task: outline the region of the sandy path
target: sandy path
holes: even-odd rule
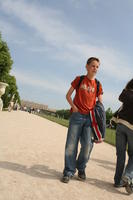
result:
[[[60,182],[60,178],[62,174],[64,158],[64,148],[67,130],[68,129],[64,127],[29,113],[19,111],[10,113],[6,112],[0,112],[0,200],[82,200],[104,200],[115,200],[113,199],[122,200],[132,200],[133,195],[128,196],[123,188],[117,189],[112,186],[115,166],[115,148],[105,143],[95,145],[91,155],[91,159],[89,162],[86,170],[87,178],[86,182],[81,182],[76,179],[76,177],[67,184]]]

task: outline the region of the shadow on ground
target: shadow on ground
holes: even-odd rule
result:
[[[113,183],[98,179],[91,178],[87,178],[86,183],[89,183],[87,184],[93,185],[98,188],[102,190],[105,190],[111,193],[115,193],[119,194],[117,193],[127,195],[126,192],[120,191],[121,189],[124,190],[122,188],[120,189],[115,188],[113,185]]]
[[[3,168],[9,170],[16,171],[22,173],[24,173],[31,176],[40,178],[53,179],[59,179],[62,175],[62,173],[53,169],[51,169],[47,166],[43,165],[34,165],[28,168],[27,166],[18,164],[16,163],[14,163],[6,161],[0,161],[0,168]]]
[[[115,161],[114,163],[109,161],[103,160],[92,158],[91,159],[91,160],[98,163],[98,165],[106,169],[110,170],[115,171]]]
[[[60,180],[62,176],[62,172],[60,172],[54,169],[49,168],[48,166],[42,165],[34,165],[28,168],[27,166],[19,164],[6,161],[0,161],[0,168],[4,168],[3,169],[15,171],[26,174],[30,176],[35,177],[47,179],[56,180],[56,179],[60,181]],[[91,178],[87,178],[85,182],[85,184],[89,184],[101,189],[101,190],[105,190],[111,193],[118,193],[127,195],[125,194],[127,193],[122,192],[119,190],[113,187],[113,184],[109,182],[105,182],[107,181]],[[75,175],[74,178],[72,181],[78,181],[75,179],[77,179]]]

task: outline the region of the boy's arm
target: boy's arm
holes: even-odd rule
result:
[[[100,82],[98,82],[97,89],[98,92],[97,97],[99,102],[102,103],[103,91],[102,86]]]
[[[78,109],[73,102],[71,96],[74,90],[75,89],[71,86],[68,91],[66,95],[66,98],[68,102],[72,108],[73,112],[78,112]]]
[[[98,96],[98,102],[99,100],[102,104],[102,94]]]

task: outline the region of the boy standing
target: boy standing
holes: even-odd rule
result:
[[[66,98],[71,107],[71,111],[72,113],[70,119],[65,149],[65,167],[63,173],[62,181],[67,184],[72,177],[73,177],[75,173],[77,167],[78,173],[78,177],[81,181],[86,179],[85,168],[90,156],[91,151],[93,147],[92,130],[91,121],[89,113],[94,107],[96,103],[96,98],[98,98],[98,101],[102,102],[102,93],[103,95],[101,83],[100,85],[99,83],[99,90],[97,94],[97,83],[95,79],[95,76],[98,70],[100,63],[99,59],[94,57],[92,57],[87,60],[86,68],[87,72],[87,74],[79,85],[80,80],[80,76],[77,76],[73,82],[72,80],[71,86],[66,95]],[[78,156],[78,159],[77,157],[78,145],[80,139],[81,147],[80,152]],[[74,100],[72,100],[71,96],[74,90],[76,90],[76,94],[75,95]]]

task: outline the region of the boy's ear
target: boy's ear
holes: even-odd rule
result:
[[[87,63],[85,67],[86,69],[87,70],[89,66],[88,65]]]
[[[85,67],[87,70],[87,63]]]

